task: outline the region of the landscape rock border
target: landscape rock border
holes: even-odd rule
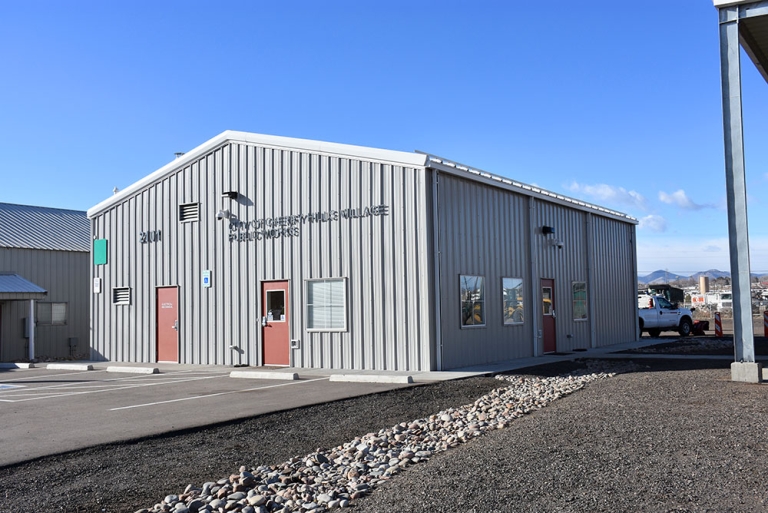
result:
[[[151,508],[141,509],[136,513],[191,513],[204,512],[281,513],[314,511],[320,512],[349,506],[350,502],[371,492],[379,485],[411,465],[427,461],[432,455],[458,446],[491,430],[502,429],[515,419],[546,406],[553,401],[583,388],[591,382],[636,369],[633,363],[602,362],[589,360],[586,368],[556,377],[528,377],[499,374],[498,379],[510,384],[484,395],[471,404],[441,411],[428,417],[398,424],[390,428],[367,434],[329,450],[318,450],[303,457],[295,457],[279,465],[264,465],[249,470],[244,466],[227,478],[205,483],[200,487],[189,485],[181,495],[170,494]]]

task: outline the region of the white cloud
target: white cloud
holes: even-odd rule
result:
[[[692,201],[687,195],[683,189],[681,189],[670,194],[663,191],[660,191],[658,196],[660,201],[667,204],[674,205],[686,210],[699,210],[707,208],[716,208],[716,206],[711,204],[699,204]]]
[[[649,215],[640,219],[638,228],[642,230],[648,230],[654,232],[662,232],[666,231],[667,227],[666,219],[661,216],[655,215]]]
[[[567,187],[571,192],[592,197],[602,202],[645,209],[646,201],[644,197],[639,193],[633,190],[628,191],[622,187],[618,187],[605,184],[599,184],[591,185],[574,182]]]

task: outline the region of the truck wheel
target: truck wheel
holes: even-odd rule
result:
[[[682,337],[686,337],[690,335],[692,331],[692,325],[691,321],[687,319],[683,319],[680,323],[678,331],[679,333]]]
[[[657,338],[660,336],[661,330],[659,329],[649,329],[648,332],[650,336],[650,337]]]

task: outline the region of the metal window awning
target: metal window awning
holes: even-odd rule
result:
[[[0,272],[0,301],[17,300],[35,300],[46,299],[47,291],[41,287],[15,273],[6,273]]]

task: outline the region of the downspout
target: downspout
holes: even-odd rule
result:
[[[434,294],[436,307],[435,310],[435,363],[437,372],[442,370],[442,345],[441,314],[442,307],[440,282],[441,284],[440,259],[439,222],[438,195],[438,187],[439,173],[437,169],[432,168],[434,174],[432,182],[432,223],[433,235],[434,257]]]
[[[634,324],[635,328],[635,341],[640,341],[641,333],[639,327],[639,310],[637,298],[638,294],[638,273],[637,254],[636,233],[636,229],[635,225],[632,225],[630,239],[630,243],[633,249],[632,254],[633,254],[632,265],[632,279],[634,295],[632,299]]]
[[[536,199],[529,195],[529,241],[530,259],[529,266],[531,294],[532,299],[531,303],[532,309],[531,313],[534,345],[533,350],[533,356],[539,356],[542,354],[540,350],[542,336],[539,327],[539,318],[541,315],[541,299],[539,295],[541,289],[538,274],[536,271],[537,265],[536,239],[535,235],[536,231],[536,218],[535,214],[536,206]]]
[[[30,303],[30,308],[28,317],[29,339],[28,347],[29,353],[29,359],[31,363],[34,359],[35,351],[35,300],[31,298]]]
[[[588,212],[586,220],[586,229],[587,235],[586,239],[587,247],[587,287],[588,317],[590,336],[590,348],[597,348],[595,308],[594,266],[594,239],[593,216],[591,212]]]

